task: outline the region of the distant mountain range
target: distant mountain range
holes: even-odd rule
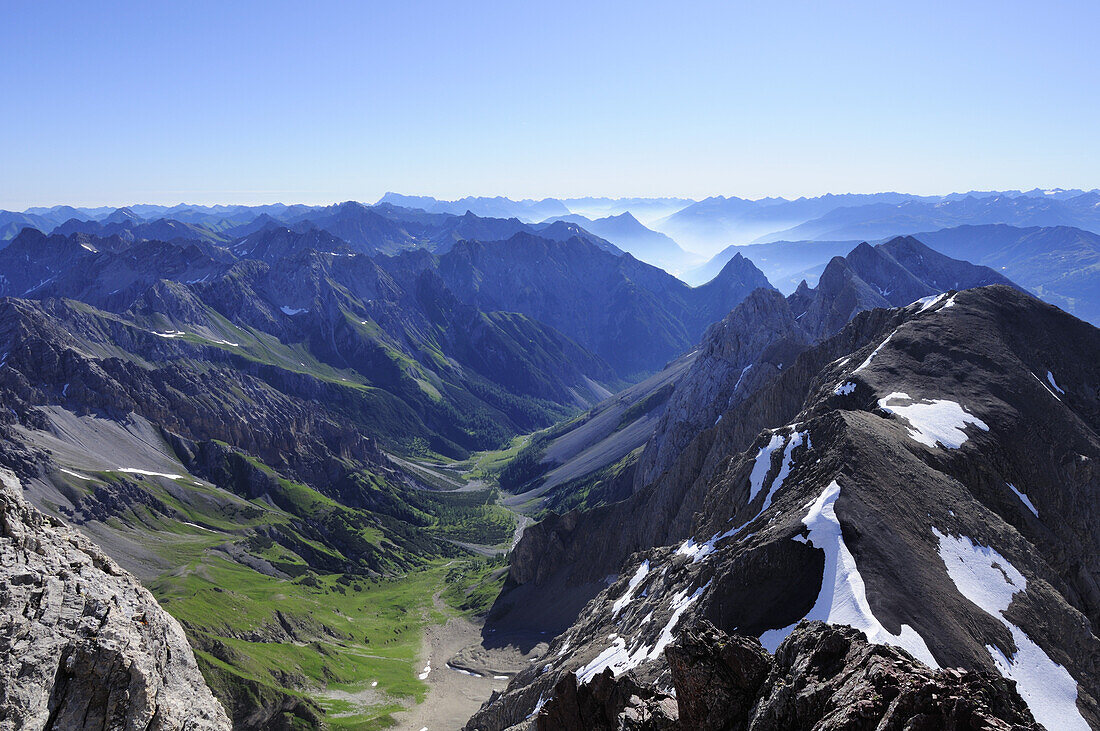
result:
[[[888,237],[962,225],[1070,226],[1100,233],[1100,191],[1036,189],[1027,191],[975,191],[937,196],[919,196],[901,193],[843,194],[794,199],[774,198],[748,199],[718,196],[696,201],[684,198],[556,198],[514,200],[503,197],[468,197],[451,201],[388,192],[373,206],[350,202],[331,206],[273,205],[256,206],[132,205],[121,209],[68,207],[32,208],[22,212],[0,211],[0,241],[9,240],[28,225],[49,234],[64,224],[63,233],[82,232],[108,235],[118,228],[136,227],[163,219],[201,228],[191,234],[204,237],[239,236],[273,223],[295,227],[318,226],[376,252],[390,253],[405,248],[442,246],[447,237],[445,217],[482,220],[450,238],[503,239],[521,230],[535,230],[546,221],[568,220],[584,229],[584,218],[592,225],[588,232],[652,264],[679,273],[697,264],[693,256],[711,256],[728,245],[803,240],[884,240]],[[547,237],[561,239],[579,232],[544,232]],[[347,219],[365,219],[367,210],[391,222]],[[157,237],[168,238],[173,231],[155,231]],[[477,229],[496,225],[496,232]],[[488,219],[513,222],[487,224]]]
[[[698,257],[685,251],[669,236],[646,227],[629,212],[619,214],[593,220],[577,214],[553,218],[548,221],[564,221],[576,224],[583,229],[614,243],[617,247],[641,260],[676,274]]]
[[[941,253],[991,267],[1044,299],[1083,319],[1100,325],[1100,234],[1066,226],[1032,227],[1021,228],[1004,224],[966,225],[914,234],[916,238]],[[751,259],[782,292],[792,293],[802,279],[815,282],[830,258],[853,247],[855,241],[789,241],[728,247],[702,266],[681,275],[688,282],[698,282],[719,269],[736,253]]]
[[[897,193],[829,195],[791,200],[776,198],[753,200],[717,197],[700,201],[652,224],[655,229],[668,234],[688,250],[709,255],[728,245],[803,240],[871,240],[959,225],[1003,223],[1026,226],[1070,225],[1090,230],[1100,230],[1100,191],[1033,190],[1000,192],[996,191],[940,196],[917,196]]]
[[[1100,234],[1085,231],[1095,193],[1057,190],[922,197],[893,194],[790,200],[569,199],[440,201],[396,196],[373,205],[55,207],[0,215],[0,389],[0,574],[0,623],[20,631],[0,641],[0,670],[18,692],[0,694],[0,717],[61,727],[132,718],[138,726],[189,715],[203,728],[271,729],[432,724],[473,729],[712,728],[962,727],[1083,729],[1100,723],[1099,586],[1100,330],[1073,316],[1100,317]],[[921,234],[759,243],[730,248],[681,280],[644,259],[682,263],[690,254],[651,220],[656,215],[700,241],[767,226],[826,232],[935,224]],[[939,224],[951,220],[1049,220],[1080,225]]]
[[[1100,232],[1100,191],[1093,191],[1069,198],[1050,196],[1006,196],[970,197],[954,200],[910,200],[898,203],[879,202],[861,206],[840,208],[786,230],[765,236],[760,240],[833,240],[857,238],[872,239],[967,224],[976,225],[998,223],[1020,226],[1071,226]]]
[[[529,223],[539,222],[551,217],[569,215],[570,209],[559,200],[548,198],[539,201],[528,199],[515,201],[505,197],[467,197],[452,201],[439,200],[426,196],[408,196],[390,192],[385,194],[377,203],[423,210],[430,213],[445,213],[460,215],[470,212],[483,217],[504,218],[516,218]]]

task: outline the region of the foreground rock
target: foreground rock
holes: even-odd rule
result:
[[[803,623],[781,644],[773,659],[754,638],[727,635],[702,620],[666,650],[675,696],[641,685],[631,672],[614,679],[609,669],[579,688],[574,675],[560,680],[553,696],[535,718],[538,731],[585,729],[628,729],[639,731],[764,731],[864,729],[1017,730],[1039,729],[1012,682],[990,672],[967,672],[951,669],[933,671],[901,650],[869,643],[862,631],[815,622]]]
[[[10,472],[0,473],[0,729],[39,728],[74,729],[130,729],[203,731],[230,728],[227,716],[203,680],[190,647],[178,622],[163,611],[149,592],[83,536],[35,510],[23,499],[19,483]]]

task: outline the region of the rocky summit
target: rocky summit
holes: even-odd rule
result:
[[[870,643],[862,632],[817,621],[801,623],[771,656],[755,638],[724,634],[704,619],[682,630],[664,652],[670,669],[671,687],[664,689],[642,685],[631,671],[615,677],[609,667],[582,686],[574,675],[567,675],[555,685],[553,697],[542,705],[534,719],[538,731],[791,731],[800,729],[826,731],[858,728],[954,731],[1029,731],[1039,729],[1012,682],[991,671],[933,670],[898,648]]]
[[[540,585],[558,592],[603,581],[603,588],[537,660],[473,718],[468,728],[487,731],[532,723],[569,674],[587,684],[609,669],[615,677],[631,671],[643,687],[674,688],[673,641],[694,619],[706,619],[724,632],[753,636],[783,663],[783,644],[803,619],[855,627],[873,643],[898,648],[930,668],[995,672],[1012,681],[1036,722],[1049,729],[1087,729],[1100,723],[1096,586],[1100,526],[1096,502],[1100,415],[1100,331],[1009,286],[995,286],[931,296],[904,307],[862,312],[838,333],[805,350],[759,390],[729,408],[690,441],[670,469],[693,480],[659,480],[625,502],[543,526],[522,541],[513,558],[512,580],[531,602]],[[607,562],[622,549],[603,539],[626,504],[632,514],[629,544],[639,547],[608,576]],[[776,725],[752,728],[780,728],[799,711],[776,700]],[[551,540],[553,555],[537,556],[522,544],[545,545]],[[573,572],[550,569],[564,558]]]
[[[7,470],[0,472],[0,712],[0,728],[7,730],[40,728],[81,730],[122,729],[217,731],[231,728],[226,712],[207,687],[180,624],[160,607],[148,590],[81,534],[40,513],[25,501],[19,481]]]

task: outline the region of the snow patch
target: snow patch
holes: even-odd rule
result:
[[[1005,483],[1027,508],[1037,517],[1039,516],[1038,511],[1026,494],[1022,492],[1011,483]]]
[[[897,415],[909,422],[908,434],[912,439],[929,447],[934,447],[938,444],[946,449],[957,449],[969,439],[963,428],[967,425],[972,425],[984,431],[988,431],[989,427],[984,421],[966,411],[959,403],[945,399],[932,399],[922,403],[914,402],[908,405],[901,405],[890,402],[903,401],[914,401],[908,394],[901,392],[894,392],[878,401],[878,406],[885,412]]]
[[[611,645],[594,658],[591,662],[575,671],[579,683],[583,684],[588,682],[608,668],[617,676],[637,666],[647,659],[649,649],[643,645],[639,647],[633,652],[626,651],[626,641],[621,637],[615,639]]]
[[[1061,388],[1057,384],[1053,375],[1051,371],[1048,370],[1046,375],[1049,382],[1054,389],[1060,394],[1065,395],[1065,391]]]
[[[613,603],[612,612],[614,618],[621,611],[632,599],[635,591],[640,583],[645,579],[649,572],[650,568],[650,562],[646,559],[639,567],[629,582],[626,592],[617,600]]]
[[[589,663],[575,671],[579,684],[585,684],[608,668],[617,676],[642,664],[659,658],[668,644],[673,640],[676,627],[682,614],[695,602],[700,598],[709,586],[709,582],[689,595],[688,588],[676,594],[671,602],[672,613],[653,648],[640,644],[632,650],[627,650],[627,641],[623,638],[613,634],[613,643]]]
[[[458,673],[474,677],[482,677],[482,675],[478,673],[454,666],[447,662],[447,667],[451,670]]]
[[[921,305],[917,312],[918,314],[927,310],[939,303],[946,295],[946,293],[940,293],[940,294],[923,297],[910,304],[909,307],[916,305]]]
[[[124,468],[120,467],[113,470],[115,471],[124,473],[135,474],[146,476],[161,477],[169,479],[184,479],[184,476],[179,474],[158,472],[135,468]]]
[[[1077,684],[1065,668],[1055,662],[1018,627],[1004,616],[1016,593],[1026,590],[1026,578],[994,548],[979,545],[966,536],[948,536],[933,528],[933,534],[939,539],[939,553],[951,578],[960,594],[999,621],[1010,631],[1017,650],[1013,657],[1009,657],[996,647],[988,644],[986,648],[999,672],[1017,683],[1017,688],[1036,720],[1047,728],[1071,731],[1084,731],[1089,728],[1076,706],[1078,691]]]
[[[681,616],[688,608],[700,598],[709,586],[710,582],[698,588],[689,596],[687,588],[674,596],[672,602],[673,612],[661,633],[653,649],[648,656],[650,660],[659,658],[667,645],[671,643],[674,638],[674,632]]]
[[[753,365],[750,364],[743,368],[735,385],[732,393],[736,393],[741,385],[742,382],[747,373],[752,369]]]
[[[1060,397],[1041,379],[1036,375],[1032,373],[1033,376],[1048,393],[1054,398],[1059,401],[1061,401]]]
[[[837,385],[834,389],[834,395],[841,396],[850,395],[856,389],[857,383],[850,381]]]
[[[529,720],[537,716],[547,701],[542,693],[539,698],[531,713],[527,716],[525,720]],[[425,728],[420,731],[427,731],[427,728]]]
[[[773,480],[760,509],[754,516],[737,527],[714,535],[704,543],[700,544],[689,538],[676,550],[677,554],[690,556],[695,563],[714,553],[718,542],[738,534],[768,509],[774,496],[782,486],[793,465],[793,450],[805,443],[806,449],[811,449],[809,433],[795,431],[787,441],[782,435],[774,435],[768,445],[759,451],[750,479],[750,504],[760,490],[771,466],[771,453],[787,442],[779,472]],[[758,469],[762,469],[758,483],[754,482]]]
[[[192,522],[183,521],[182,524],[185,525],[209,532],[217,532],[205,527]]]
[[[781,434],[774,434],[768,443],[758,451],[750,477],[750,489],[748,501],[752,502],[763,487],[763,482],[771,468],[772,458],[772,453],[783,447],[786,438]]]
[[[64,468],[60,468],[60,471],[63,473],[79,479],[87,481],[91,481],[93,478],[77,472]]]
[[[285,315],[291,316],[299,314],[308,312],[308,309],[302,308],[292,308],[288,306],[281,306],[280,309]]]
[[[868,603],[865,584],[858,570],[853,556],[846,546],[835,510],[835,504],[841,489],[837,481],[833,480],[810,506],[807,515],[801,520],[809,531],[808,538],[795,538],[825,552],[825,560],[821,589],[814,605],[804,619],[825,621],[830,624],[852,626],[864,632],[870,642],[900,647],[933,668],[939,667],[922,637],[909,625],[901,625],[900,634],[896,635],[887,630],[875,617]],[[761,635],[760,642],[773,654],[779,644],[794,630],[796,622],[786,627],[767,631]]]

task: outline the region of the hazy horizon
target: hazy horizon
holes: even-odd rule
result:
[[[919,193],[903,190],[827,191],[813,195],[795,196],[737,196],[726,193],[714,193],[700,197],[690,198],[684,195],[656,195],[652,196],[632,195],[566,194],[562,195],[516,196],[470,193],[454,198],[446,198],[421,192],[388,191],[369,199],[341,198],[312,202],[288,199],[263,202],[223,200],[219,199],[209,203],[184,200],[153,201],[149,200],[118,201],[89,204],[65,201],[41,204],[33,204],[17,209],[12,208],[6,209],[21,212],[34,209],[48,209],[63,206],[69,206],[77,209],[122,208],[137,206],[154,206],[171,208],[181,206],[209,207],[222,206],[258,207],[272,205],[299,205],[324,207],[349,202],[354,202],[369,206],[377,205],[385,194],[394,193],[411,197],[430,197],[442,202],[453,202],[469,198],[480,199],[506,199],[519,202],[526,200],[540,201],[544,200],[593,199],[621,200],[634,199],[688,199],[698,201],[719,197],[730,198],[734,197],[755,201],[771,198],[783,198],[789,200],[804,198],[810,199],[826,196],[891,194],[921,196],[930,198],[973,194],[1018,192],[1024,193],[1036,190],[1055,191],[1080,190],[1085,193],[1100,190],[1100,187],[1084,188],[1030,186],[1026,188],[1015,188],[976,190],[955,190],[943,192]]]

